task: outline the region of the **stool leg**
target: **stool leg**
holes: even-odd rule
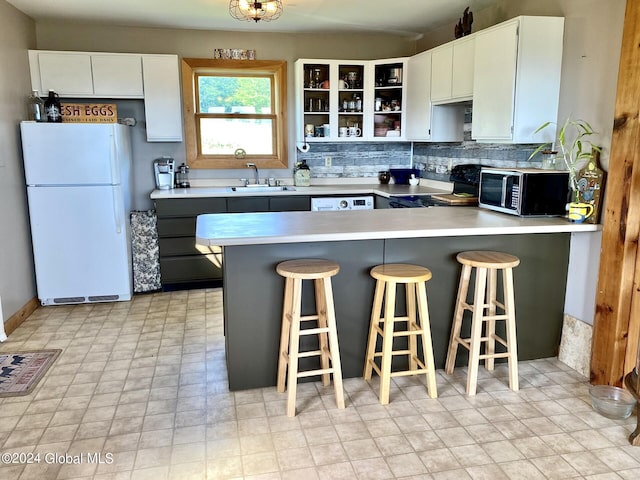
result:
[[[328,311],[324,285],[325,281],[324,279],[314,280],[316,311],[318,318],[318,328],[327,328],[327,319]],[[329,368],[329,347],[327,339],[327,333],[323,332],[318,334],[319,348],[321,353],[320,356],[321,367],[324,371]],[[322,375],[322,382],[324,386],[328,386],[330,383],[330,374],[328,373]]]
[[[407,331],[411,331],[414,324],[418,327],[416,312],[416,284],[412,283],[405,284],[406,294],[406,305],[408,322],[407,320]],[[409,356],[409,370],[415,370],[418,368],[415,358],[417,357],[417,335],[408,335],[408,345],[410,353]]]
[[[283,307],[280,344],[278,363],[277,384],[277,392],[282,393],[285,391],[285,384],[288,360],[290,327],[292,319],[292,307],[293,285],[293,278],[285,277],[285,285]]]
[[[445,372],[450,375],[452,374],[454,370],[458,347],[458,340],[460,336],[463,318],[465,309],[464,306],[467,300],[468,289],[469,285],[472,268],[463,264],[459,282],[458,291],[450,340],[445,367]]]
[[[472,320],[470,343],[469,360],[467,380],[467,395],[476,395],[480,351],[483,322],[482,319],[484,311],[483,307],[485,299],[487,274],[487,268],[477,268],[476,273],[474,299],[474,304]]]
[[[418,294],[418,310],[422,332],[422,345],[424,362],[428,370],[426,377],[428,393],[431,398],[437,398],[437,392],[435,366],[431,336],[430,324],[426,292],[426,288],[424,282],[420,282],[417,286]]]
[[[333,371],[333,377],[337,407],[343,409],[345,407],[341,368],[341,363],[337,333],[337,328],[335,316],[335,310],[332,291],[332,287],[330,278],[324,278],[323,284],[324,289],[323,294],[325,300],[326,310],[326,322],[329,328],[328,339],[330,350],[331,364]]]
[[[286,412],[288,417],[295,417],[295,412],[298,367],[299,339],[300,328],[302,279],[293,279],[292,310],[289,350],[289,364],[287,386],[288,390]]]
[[[385,286],[383,281],[377,279],[376,283],[370,323],[369,334],[367,345],[364,372],[363,376],[365,380],[370,380],[372,376],[372,362],[374,362],[374,357],[377,339],[377,332],[376,328],[380,322],[383,296]]]
[[[387,281],[386,284],[386,291],[384,311],[384,332],[382,346],[381,376],[380,383],[380,392],[379,397],[381,405],[387,405],[389,402],[391,368],[393,349],[393,339],[394,325],[395,307],[396,283]]]
[[[508,268],[503,271],[503,282],[505,295],[505,308],[507,317],[506,324],[506,331],[509,355],[508,357],[509,373],[509,383],[510,387],[514,392],[519,390],[517,354],[517,346],[515,314],[514,286],[513,281],[513,272],[511,268]]]
[[[488,310],[487,314],[490,316],[496,316],[496,303],[497,281],[497,270],[492,268],[488,270],[487,295],[487,304]],[[496,320],[486,320],[486,333],[487,341],[485,353],[489,355],[495,354],[495,330]],[[495,359],[491,357],[485,359],[485,368],[490,371],[494,370],[494,365]]]

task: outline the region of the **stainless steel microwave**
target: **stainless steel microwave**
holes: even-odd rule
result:
[[[480,174],[479,195],[479,206],[489,209],[505,213],[522,216],[561,216],[565,214],[569,190],[569,176],[568,172],[553,170],[531,169],[507,169],[487,168],[483,167]]]

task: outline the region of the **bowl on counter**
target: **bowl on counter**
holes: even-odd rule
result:
[[[420,171],[417,169],[390,169],[389,171],[391,175],[394,179],[396,184],[402,184],[409,185],[409,180],[412,174],[414,174],[416,178],[419,178]]]
[[[608,418],[615,419],[625,419],[630,416],[636,404],[636,400],[631,393],[619,387],[604,385],[597,385],[589,387],[589,392],[591,399],[592,406],[595,411]]]

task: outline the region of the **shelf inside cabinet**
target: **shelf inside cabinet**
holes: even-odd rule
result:
[[[364,85],[364,65],[339,64],[338,69],[339,89],[363,89]]]

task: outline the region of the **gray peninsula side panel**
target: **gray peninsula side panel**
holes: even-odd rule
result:
[[[365,345],[373,296],[374,281],[368,274],[372,266],[383,263],[384,240],[368,241],[356,241],[234,246],[225,247],[223,264],[224,278],[224,296],[225,340],[230,390],[241,390],[275,385],[276,378],[284,286],[284,279],[277,274],[275,268],[278,263],[286,260],[308,258],[322,258],[336,261],[340,266],[340,272],[332,278],[332,283],[343,373],[344,378],[361,376],[364,363]],[[313,298],[313,282],[306,280],[303,284],[303,316],[316,310]],[[311,348],[315,342],[309,335],[300,348]],[[301,364],[301,369],[309,368],[315,359],[305,359]]]

